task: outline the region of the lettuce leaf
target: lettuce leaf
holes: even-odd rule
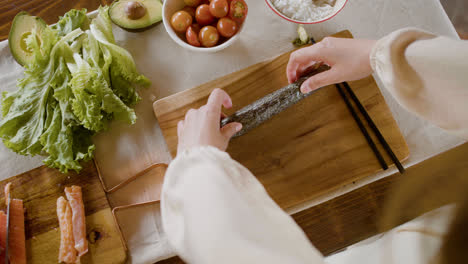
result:
[[[98,132],[107,128],[108,121],[106,118],[107,115],[112,114],[114,118],[133,124],[136,120],[136,115],[133,109],[129,107],[111,90],[102,73],[98,68],[93,68],[84,61],[79,62],[78,70],[73,74],[73,78],[70,83],[74,98],[72,102],[72,108],[74,113],[79,119],[86,129]]]
[[[2,114],[3,118],[0,122],[0,136],[7,147],[20,154],[25,155],[36,155],[41,153],[43,147],[40,141],[40,137],[46,129],[47,105],[55,87],[59,86],[64,80],[64,67],[55,67],[60,56],[61,45],[65,45],[66,41],[76,37],[81,33],[78,31],[73,31],[64,38],[55,44],[54,48],[51,50],[48,66],[42,69],[36,67],[26,68],[23,78],[18,81],[18,90],[14,92],[4,93],[2,103]]]
[[[98,16],[90,23],[85,10],[72,10],[65,14],[55,26],[45,28],[41,43],[32,33],[25,41],[34,54],[34,63],[25,67],[24,77],[18,80],[18,91],[4,93],[1,104],[0,137],[8,148],[22,155],[48,154],[43,163],[64,172],[71,170],[79,171],[82,167],[79,162],[91,160],[95,147],[91,139],[95,133],[106,129],[112,120],[121,120],[131,124],[136,122],[136,114],[132,108],[140,98],[135,90],[139,86],[146,86],[151,84],[146,77],[138,73],[134,60],[126,50],[116,45],[107,8],[100,7]]]
[[[143,75],[138,73],[134,60],[128,51],[116,44],[113,35],[109,33],[113,32],[112,31],[110,19],[107,11],[109,7],[99,7],[99,16],[91,22],[90,28],[91,32],[98,42],[99,42],[101,50],[106,50],[110,53],[112,60],[110,67],[115,68],[116,74],[121,77],[129,83],[144,86],[148,86],[152,83]],[[106,51],[102,52],[106,54]]]
[[[65,172],[70,169],[78,171],[82,168],[80,164],[80,160],[90,160],[95,147],[92,143],[91,140],[92,133],[89,131],[78,126],[75,126],[71,123],[67,123],[63,117],[62,110],[57,105],[57,101],[52,101],[48,106],[48,113],[46,122],[47,128],[41,136],[41,142],[43,145],[43,150],[49,154],[47,158],[44,161],[45,164],[51,167],[57,168],[61,171]]]
[[[59,36],[64,36],[76,29],[80,28],[83,30],[85,30],[89,28],[89,20],[86,14],[87,10],[86,9],[78,10],[72,9],[59,19],[59,21],[54,25],[51,28],[57,31]]]
[[[34,27],[31,34],[27,37],[26,36],[25,42],[29,50],[31,50],[33,54],[34,58],[34,63],[24,67],[31,68],[38,68],[45,67],[49,60],[49,56],[52,49],[58,40],[58,36],[56,31],[46,26],[41,32],[42,37],[42,41],[38,40],[40,39],[36,37],[38,31],[37,27]]]

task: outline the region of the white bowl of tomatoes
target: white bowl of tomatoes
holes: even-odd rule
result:
[[[181,46],[190,50],[202,52],[214,52],[219,51],[231,45],[238,37],[243,27],[248,11],[248,7],[245,0],[165,0],[163,4],[163,22],[166,30],[172,39]]]

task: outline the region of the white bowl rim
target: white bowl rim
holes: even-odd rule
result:
[[[292,22],[298,24],[316,24],[324,22],[329,20],[336,16],[337,14],[341,12],[346,5],[348,1],[349,0],[344,0],[344,2],[340,9],[335,12],[327,17],[321,20],[314,21],[312,22],[308,22],[296,20],[293,19],[288,17],[282,13],[278,10],[276,8],[271,2],[271,0],[265,0],[266,4],[269,6],[272,11],[282,18],[290,22]]]
[[[173,40],[179,45],[184,48],[186,48],[190,50],[199,52],[208,53],[216,52],[224,49],[231,45],[239,36],[244,26],[245,22],[243,23],[236,34],[225,42],[220,45],[212,47],[196,47],[189,44],[180,38],[175,32],[170,24],[170,23],[171,22],[166,19],[166,3],[170,1],[171,0],[165,0],[163,4],[163,10],[162,14],[164,27],[165,27],[166,31]]]

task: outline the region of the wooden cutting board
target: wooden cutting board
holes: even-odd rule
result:
[[[83,200],[85,205],[87,238],[89,243],[89,252],[81,258],[81,263],[111,264],[124,263],[126,259],[126,251],[117,226],[113,217],[112,212],[98,176],[96,168],[93,162],[87,162],[79,174],[73,173],[63,174],[56,170],[43,166],[0,182],[0,203],[5,210],[4,187],[8,182],[12,183],[12,198],[23,199],[25,210],[26,250],[29,264],[58,263],[58,257],[60,241],[60,233],[56,211],[56,202],[58,197],[65,196],[63,187],[74,185],[82,186],[83,193]]]
[[[274,200],[284,209],[290,208],[347,184],[382,170],[380,165],[334,86],[321,89],[306,99],[286,110],[245,135],[232,140],[227,151],[236,160],[245,166],[260,180]],[[154,103],[154,111],[172,156],[176,156],[177,142],[177,123],[184,118],[186,111],[191,108],[197,108],[206,103],[207,97],[215,87],[222,88],[230,94],[234,105],[232,109],[226,111],[227,115],[282,87],[287,85],[286,68],[290,55],[289,51],[270,61],[262,62],[186,91],[159,100]],[[403,160],[408,157],[409,151],[405,141],[374,79],[370,77],[349,83],[399,159]],[[353,37],[348,30],[333,35],[337,37]],[[378,148],[385,156],[388,164],[392,163],[379,143]]]

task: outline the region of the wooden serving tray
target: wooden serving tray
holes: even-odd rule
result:
[[[63,174],[57,170],[42,166],[14,177],[9,178],[0,182],[0,203],[5,210],[4,187],[7,183],[12,182],[12,198],[22,199],[25,207],[25,224],[26,238],[27,262],[31,264],[58,263],[58,257],[60,242],[60,232],[56,210],[57,198],[64,195],[65,186],[78,185],[82,187],[86,218],[86,226],[89,249],[88,253],[81,257],[81,263],[93,263],[98,264],[107,263],[111,264],[125,263],[126,257],[126,249],[99,178],[97,169],[92,161],[84,164],[80,174],[73,173]]]
[[[334,86],[330,86],[320,90],[311,96],[281,113],[245,135],[232,140],[227,151],[233,158],[243,164],[260,180],[274,200],[284,209],[293,207],[352,182],[382,170],[377,160]],[[207,97],[214,88],[218,87],[223,89],[231,95],[234,107],[226,112],[227,115],[282,87],[287,85],[286,68],[290,55],[289,51],[270,61],[262,62],[186,91],[159,100],[154,103],[154,111],[172,156],[176,156],[177,142],[177,123],[184,118],[186,111],[191,108],[197,108],[206,103]],[[404,160],[409,156],[409,149],[374,79],[370,77],[349,83],[352,88],[399,159]],[[350,31],[343,31],[333,36],[352,38]],[[375,137],[380,152],[386,153]],[[392,164],[391,158],[385,156],[387,163]]]

